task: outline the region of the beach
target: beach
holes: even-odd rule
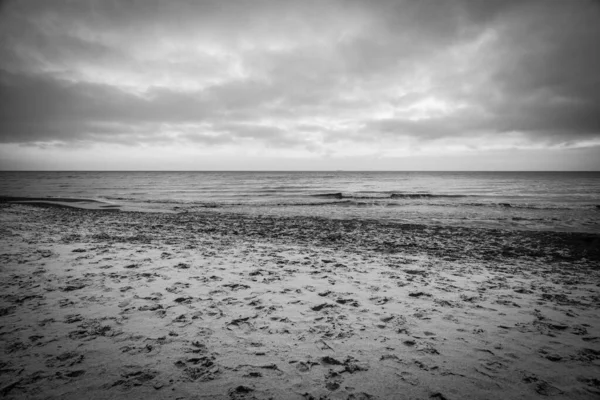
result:
[[[600,235],[596,233],[533,231],[395,223],[378,220],[244,214],[208,208],[191,212],[128,212],[90,207],[49,207],[45,204],[1,204],[0,209],[0,343],[0,396],[9,399],[410,399],[519,399],[542,398],[587,399],[600,397]]]

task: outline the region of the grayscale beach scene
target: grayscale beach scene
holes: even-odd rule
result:
[[[0,399],[263,399],[334,400],[600,399],[600,79],[600,2],[591,0],[343,0],[303,1],[271,0],[72,1],[0,0]]]

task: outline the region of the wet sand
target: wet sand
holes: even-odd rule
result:
[[[395,224],[370,221],[241,215],[210,210],[175,214],[48,208],[30,204],[0,204],[0,397],[20,399],[110,399],[114,398],[203,399],[524,399],[546,397],[577,399],[600,398],[600,234],[507,231]]]

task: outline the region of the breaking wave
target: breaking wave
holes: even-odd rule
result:
[[[474,197],[474,195],[464,195],[442,194],[420,193],[395,193],[373,192],[369,196],[361,193],[348,193],[336,192],[334,193],[322,193],[309,195],[312,197],[335,199],[371,199],[375,200],[380,199],[420,199],[443,198],[455,198]]]

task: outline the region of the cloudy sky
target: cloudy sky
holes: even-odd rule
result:
[[[47,1],[9,0],[0,2],[0,169],[119,170],[338,170],[600,170],[600,1],[592,0],[265,0],[163,1],[149,0]]]

